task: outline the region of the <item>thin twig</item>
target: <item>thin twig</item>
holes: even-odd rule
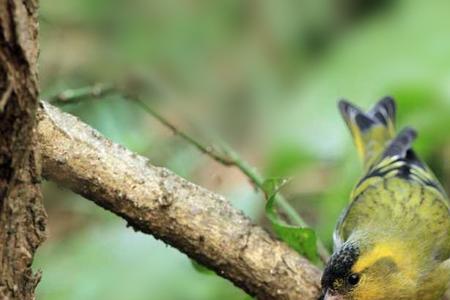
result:
[[[197,148],[201,152],[207,155],[223,165],[228,166],[232,166],[236,165],[236,160],[232,159],[220,154],[211,146],[207,146],[202,143],[183,131],[182,131],[153,109],[143,101],[135,97],[132,99],[127,96],[124,97],[134,102],[146,112],[152,116],[156,119],[162,124],[171,130],[174,134],[179,136],[183,139]]]
[[[201,152],[207,155],[223,165],[228,166],[235,165],[234,161],[227,158],[223,155],[218,154],[211,146],[206,146],[178,128],[136,96],[131,96],[127,93],[122,92],[120,89],[113,85],[105,84],[96,84],[98,85],[84,87],[76,89],[69,89],[64,91],[49,98],[48,102],[57,105],[64,105],[77,103],[90,98],[102,98],[109,95],[116,94],[139,105],[145,112],[149,114],[174,133],[189,143],[193,145]]]
[[[48,102],[59,105],[70,104],[77,103],[87,99],[96,98],[102,98],[112,94],[120,94],[120,92],[114,85],[108,84],[95,84],[97,85],[90,86],[74,89],[69,89],[65,90],[60,93],[53,96],[48,99]]]
[[[100,84],[95,86],[79,88],[80,89],[67,90],[55,96],[50,98],[49,102],[56,104],[63,104],[76,103],[89,98],[99,98],[115,93],[136,104],[147,113],[159,121],[159,122],[203,153],[225,166],[236,167],[260,190],[264,191],[264,186],[265,179],[257,170],[244,160],[240,156],[234,149],[222,141],[219,143],[222,153],[218,152],[214,147],[205,145],[187,133],[181,130],[156,111],[137,96],[128,93],[112,85]],[[286,214],[291,222],[298,226],[305,227],[309,227],[303,219],[293,207],[283,196],[277,195],[276,202]],[[323,264],[328,260],[329,254],[326,248],[320,239],[317,239],[318,254]]]
[[[264,186],[265,179],[256,169],[251,166],[238,155],[232,148],[225,144],[221,144],[222,147],[227,156],[229,156],[234,161],[234,165],[249,178],[250,178],[255,185],[262,191],[264,191]],[[276,202],[286,214],[289,218],[291,222],[298,226],[305,227],[309,227],[308,225],[293,207],[281,194],[276,194]],[[322,262],[326,263],[329,257],[328,251],[320,239],[317,239],[318,254]]]

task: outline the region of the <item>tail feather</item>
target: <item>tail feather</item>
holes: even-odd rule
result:
[[[395,102],[392,97],[387,96],[381,100],[370,110],[369,115],[380,122],[391,130],[395,130],[396,107]]]
[[[366,113],[354,105],[348,102],[343,100],[339,102],[339,109],[353,136],[356,147],[363,160],[366,173],[353,192],[354,197],[367,187],[367,180],[376,177],[395,176],[414,181],[436,190],[446,197],[446,193],[432,172],[418,157],[412,149],[412,144],[417,136],[417,132],[408,126],[395,135],[395,103],[392,98],[386,97],[378,102],[373,108]]]
[[[389,143],[395,136],[395,113],[396,109],[394,100],[390,97],[386,97],[381,100],[370,110],[366,113],[356,106],[347,101],[343,100],[339,101],[339,108],[341,113],[351,132],[359,155],[363,161],[366,169],[370,167],[374,162],[383,152]]]
[[[392,157],[406,158],[408,152],[411,148],[413,142],[417,136],[417,132],[413,129],[409,127],[405,127],[390,143],[389,146],[385,149],[381,158]]]

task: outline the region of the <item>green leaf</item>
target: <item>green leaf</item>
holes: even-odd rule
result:
[[[286,224],[279,216],[275,207],[277,198],[277,194],[281,188],[287,181],[286,179],[273,178],[266,180],[263,184],[263,189],[267,199],[267,201],[265,209],[266,215],[278,237],[300,254],[304,256],[313,262],[317,262],[319,258],[317,252],[317,240],[315,232],[311,228],[294,226]]]
[[[268,200],[273,196],[275,196],[278,192],[289,180],[284,178],[280,178],[274,177],[276,178],[270,178],[265,180],[262,185],[263,192],[264,192],[266,197]]]

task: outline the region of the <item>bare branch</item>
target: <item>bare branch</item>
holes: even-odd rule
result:
[[[238,168],[258,189],[264,192],[264,185],[265,179],[258,171],[247,162],[231,147],[222,141],[220,141],[220,152],[215,147],[206,145],[185,131],[180,129],[150,106],[136,95],[123,91],[127,89],[105,84],[98,84],[93,86],[88,86],[76,89],[70,89],[50,98],[48,102],[62,105],[74,103],[89,99],[98,99],[113,93],[115,93],[128,100],[136,104],[147,113],[184,140],[195,147],[201,152],[205,154],[214,160],[225,166]],[[305,227],[309,227],[308,225],[290,203],[279,193],[276,197],[276,202],[286,214],[291,222],[298,226]],[[329,256],[328,251],[321,240],[317,238],[317,250],[322,263],[327,263]]]
[[[124,218],[134,229],[153,235],[180,250],[259,299],[301,299],[310,300],[317,299],[320,288],[319,279],[320,271],[286,245],[270,237],[268,233],[254,224],[241,212],[232,207],[228,201],[222,197],[181,178],[164,168],[152,166],[146,158],[137,155],[103,137],[96,131],[69,114],[63,113],[46,103],[42,103],[39,111],[37,132],[43,163],[43,172],[45,177],[66,186],[108,210]]]

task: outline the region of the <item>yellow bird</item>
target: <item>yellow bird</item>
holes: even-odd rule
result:
[[[395,134],[395,101],[387,96],[366,113],[345,100],[339,103],[340,111],[352,134],[358,152],[363,161],[365,173],[352,191],[350,203],[341,216],[337,224],[334,235],[334,252],[326,266],[322,278],[323,300],[436,300],[442,298],[450,278],[450,215],[448,199],[442,187],[428,167],[419,159],[411,147],[417,133],[409,127]]]

